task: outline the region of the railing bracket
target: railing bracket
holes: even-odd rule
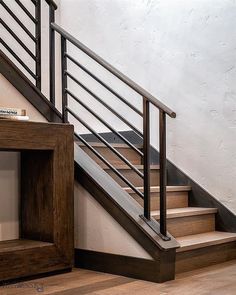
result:
[[[168,236],[164,236],[164,235],[160,233],[160,229],[156,223],[151,219],[147,219],[144,215],[139,215],[139,216],[153,231],[159,236],[160,236],[163,241],[169,241],[172,239]]]

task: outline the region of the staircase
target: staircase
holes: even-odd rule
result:
[[[236,248],[236,233],[225,232],[216,230],[215,221],[215,217],[217,213],[217,208],[191,207],[188,201],[191,190],[191,186],[167,186],[167,228],[169,233],[175,237],[180,246],[176,251],[176,273],[179,273],[188,271],[233,259],[236,257]],[[103,155],[107,157],[112,164],[136,186],[139,190],[143,191],[142,182],[130,168],[122,163],[116,156],[112,154],[108,148],[100,143],[93,142],[89,144]],[[159,222],[160,216],[159,203],[160,193],[160,189],[158,181],[159,165],[151,165],[151,216]],[[85,145],[78,143],[82,149],[92,157],[125,191],[130,194],[134,200],[143,206],[143,202],[135,192],[124,184],[109,168],[105,166],[101,160],[94,156]],[[114,143],[112,145],[131,161],[141,172],[143,167],[140,157],[126,145]],[[141,149],[141,145],[136,145],[137,148]]]
[[[173,279],[175,274],[207,266],[236,258],[236,218],[231,212],[185,175],[177,168],[172,167],[166,158],[166,130],[167,126],[166,117],[175,118],[176,114],[151,94],[120,72],[75,38],[55,23],[55,11],[57,7],[53,1],[48,0],[50,34],[49,38],[50,58],[49,73],[50,89],[50,96],[48,100],[41,92],[40,14],[41,0],[30,1],[35,5],[35,15],[31,14],[20,1],[15,1],[26,15],[35,20],[37,37],[32,36],[36,46],[35,67],[37,72],[33,73],[15,52],[17,48],[11,49],[1,37],[1,43],[5,49],[0,51],[0,71],[49,121],[66,123],[72,121],[82,125],[94,136],[92,141],[82,134],[75,132],[75,179],[83,185],[93,196],[151,256],[153,260],[130,259],[130,257],[111,257],[117,261],[116,266],[111,261],[100,258],[100,252],[86,257],[88,261],[83,264],[77,261],[76,265],[98,270],[121,274],[159,282]],[[142,98],[142,111],[125,98],[107,82],[103,80],[85,66],[70,53],[68,44],[72,44],[135,92]],[[79,68],[118,99],[120,104],[125,104],[142,119],[143,129],[139,129],[75,76],[70,70],[69,63]],[[102,117],[89,105],[74,92],[69,87],[71,80],[75,83],[116,117],[128,126],[138,140],[134,143],[133,138],[123,134]],[[55,33],[61,37],[61,76],[62,86],[61,113],[55,108],[55,90],[56,86],[55,77]],[[71,101],[78,106],[82,107],[109,130],[112,137],[120,140],[109,140],[88,123],[75,108],[71,107]],[[159,127],[156,131],[159,135],[159,153],[155,152],[150,143],[150,106],[154,106],[159,115]],[[2,7],[17,24],[21,26],[20,19],[9,10],[6,1],[0,0]],[[22,43],[5,22],[1,20],[2,25],[22,46]],[[30,81],[28,76],[23,74],[16,62],[20,64],[36,82]],[[25,32],[29,34],[26,27]]]

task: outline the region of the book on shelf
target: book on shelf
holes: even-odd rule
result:
[[[4,115],[0,115],[0,120],[13,120],[24,121],[28,121],[29,119],[29,117],[27,116],[17,116],[9,115],[11,116]]]
[[[26,111],[25,109],[11,108],[0,107],[0,116],[26,116]]]

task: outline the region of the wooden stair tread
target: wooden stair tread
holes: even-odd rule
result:
[[[116,169],[121,170],[133,170],[130,167],[125,164],[120,164],[116,165],[117,164],[113,165]],[[152,170],[159,170],[160,168],[160,166],[158,165],[151,165],[150,168]],[[100,167],[105,170],[109,170],[110,168],[104,164],[101,164]],[[140,170],[142,170],[143,169],[143,165],[132,165],[136,168]]]
[[[217,209],[215,208],[211,208],[193,207],[183,207],[185,208],[181,208],[167,209],[167,217],[168,219],[175,218],[191,216],[202,215],[209,214],[213,214],[217,213]],[[160,214],[160,211],[158,210],[156,211],[152,211],[151,214],[152,217],[159,218]]]
[[[167,186],[166,188],[167,192],[178,192],[187,191],[191,191],[191,186]],[[160,186],[151,186],[151,187],[150,191],[153,192],[160,192]],[[128,187],[124,187],[123,189],[127,192],[133,194],[131,193],[135,193],[132,189]],[[143,187],[137,187],[137,189],[139,189],[142,193],[143,191]]]
[[[177,252],[182,252],[192,250],[209,246],[217,245],[229,242],[236,241],[236,233],[225,232],[213,231],[214,232],[209,232],[198,234],[181,237],[176,238],[176,239],[180,245],[180,248],[177,249]]]
[[[132,148],[127,145],[128,144],[120,143],[111,143],[109,144],[113,147],[120,148],[127,148],[131,149]],[[105,144],[98,142],[88,142],[88,144],[89,144],[93,147],[101,147],[108,148]],[[85,147],[87,146],[83,143],[80,143],[80,141],[76,141],[77,144],[81,147]],[[142,148],[142,145],[136,144],[132,144],[136,147],[140,149]]]

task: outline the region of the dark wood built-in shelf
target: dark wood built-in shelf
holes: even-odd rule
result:
[[[20,200],[20,236],[18,240],[4,241],[0,242],[0,281],[3,281],[52,272],[71,269],[73,265],[74,242],[73,237],[73,195],[74,177],[73,130],[73,126],[68,124],[59,124],[28,122],[7,121],[0,121],[0,150],[9,151],[19,151],[21,154],[21,168],[20,185],[21,189]]]
[[[16,239],[12,240],[4,241],[0,242],[0,255],[3,253],[10,252],[15,251],[13,252],[27,250],[31,249],[44,247],[48,247],[53,245],[53,243],[44,242],[32,240],[19,239]]]

